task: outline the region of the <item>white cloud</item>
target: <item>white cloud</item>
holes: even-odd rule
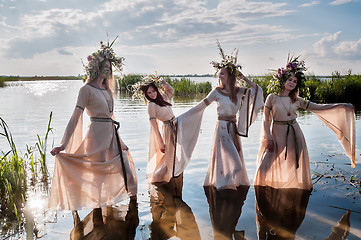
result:
[[[340,5],[345,4],[353,1],[351,0],[336,0],[331,2],[328,4],[333,5]]]
[[[312,2],[305,3],[299,6],[302,7],[311,7],[317,5],[321,4],[320,3],[319,1],[310,1]]]
[[[342,31],[339,31],[335,33],[324,37],[313,45],[313,50],[318,57],[329,58],[337,57],[339,59],[356,59],[361,60],[361,39],[354,41],[343,41],[341,38]]]
[[[331,35],[323,37],[322,39],[317,42],[313,44],[313,48],[315,53],[322,57],[326,57],[330,56],[334,54],[333,47],[335,45],[339,42],[339,37],[341,33],[341,31],[339,31]]]

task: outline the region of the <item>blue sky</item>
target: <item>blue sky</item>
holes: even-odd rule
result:
[[[275,69],[285,65],[288,54],[299,55],[305,60],[311,74],[328,75],[335,71],[346,73],[349,68],[355,73],[361,74],[361,0],[325,0],[321,1],[303,0],[280,0],[276,1],[236,0],[116,0],[105,1],[85,0],[21,0],[0,0],[0,75],[19,75],[23,76],[42,75],[71,75],[84,74],[81,59],[85,61],[88,54],[98,50],[100,40],[111,40],[120,35],[113,47],[118,55],[126,57],[124,73],[137,73],[148,74],[156,71],[160,74],[201,74],[214,73],[209,61],[220,59],[216,43],[217,38],[226,53],[231,53],[235,47],[239,50],[238,58],[245,75],[255,75],[267,73],[269,69]]]

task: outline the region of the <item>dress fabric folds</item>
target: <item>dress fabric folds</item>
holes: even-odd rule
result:
[[[313,112],[328,126],[336,133],[337,137],[351,161],[352,167],[355,165],[355,115],[353,106],[349,104],[318,104],[307,101],[299,96],[293,104],[289,96],[281,96],[274,94],[270,94],[267,98],[265,104],[266,108],[270,109],[270,115],[269,119],[263,118],[263,125],[261,137],[261,144],[258,156],[257,164],[257,168],[254,185],[265,186],[269,186],[275,188],[287,188],[312,189],[312,185],[310,171],[309,157],[306,142],[304,136],[300,127],[296,120],[297,116],[297,108],[306,109]],[[274,152],[267,151],[267,139],[273,139],[274,147]]]
[[[49,208],[61,210],[72,210],[89,209],[114,204],[125,199],[129,196],[137,195],[137,178],[133,161],[129,152],[120,150],[116,136],[118,133],[114,125],[112,113],[113,99],[107,90],[94,87],[87,84],[80,89],[76,107],[70,120],[67,126],[61,143],[65,148],[65,152],[57,155],[55,159],[55,164],[49,203]],[[92,119],[107,119],[104,121],[92,121],[89,125],[88,130],[84,138],[82,137],[83,113],[84,108]],[[126,175],[126,182],[124,178]]]
[[[146,172],[147,178],[150,183],[169,182],[173,176],[174,156],[175,150],[176,122],[171,106],[160,106],[153,102],[148,102],[148,112],[151,125],[150,133],[148,162]],[[162,95],[164,100],[168,101],[168,96],[171,97],[171,94],[166,92],[167,94]],[[160,134],[159,129],[159,121],[163,122],[162,123],[162,134]],[[164,154],[161,150],[164,142],[165,151]],[[169,84],[167,89],[173,90]]]
[[[263,106],[263,95],[261,87],[257,86],[257,89],[239,88],[237,94],[237,102],[233,103],[228,94],[219,88],[213,89],[204,100],[177,118],[177,140],[175,162],[176,173],[182,171],[189,162],[197,140],[199,133],[204,110],[208,105],[214,101],[217,103],[217,108],[218,120],[216,124],[212,145],[212,149],[210,159],[208,171],[204,182],[204,186],[213,186],[219,189],[223,188],[234,189],[240,185],[250,185],[242,152],[241,142],[239,135],[247,136],[249,127],[256,118],[258,110]]]

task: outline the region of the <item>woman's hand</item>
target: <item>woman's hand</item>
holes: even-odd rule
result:
[[[164,153],[165,153],[165,145],[163,143],[163,145],[160,149],[161,152]]]
[[[58,154],[59,152],[64,150],[65,148],[62,146],[57,147],[53,148],[50,152],[52,156],[54,156]]]
[[[275,151],[274,150],[274,143],[272,139],[267,139],[267,145],[266,149],[271,152]]]
[[[129,149],[127,145],[123,144],[121,147],[123,151],[128,151]]]

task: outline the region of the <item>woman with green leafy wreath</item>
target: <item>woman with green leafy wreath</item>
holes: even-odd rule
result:
[[[101,49],[88,56],[88,63],[85,67],[87,74],[87,83],[79,91],[77,102],[73,113],[65,130],[61,145],[52,149],[51,154],[56,156],[49,205],[51,209],[70,210],[77,210],[85,208],[96,208],[116,203],[127,198],[136,199],[137,189],[137,178],[133,161],[127,147],[118,134],[119,123],[115,121],[113,113],[114,107],[113,92],[114,88],[111,87],[114,82],[112,72],[112,65],[121,71],[124,58],[116,56],[111,47],[115,40],[110,44],[104,45],[101,41]],[[82,138],[83,113],[85,109],[91,120],[86,135]]]
[[[297,111],[299,108],[309,110],[313,112],[328,126],[336,133],[338,139],[351,161],[354,168],[355,162],[355,119],[354,106],[350,104],[339,103],[335,104],[317,104],[304,99],[298,96],[299,91],[303,88],[305,77],[303,73],[306,69],[304,61],[300,61],[298,57],[289,59],[286,68],[279,68],[268,88],[271,92],[265,101],[261,142],[257,163],[258,165],[254,185],[257,186],[269,186],[275,188],[295,188],[308,190],[313,188],[311,180],[308,150],[306,144],[302,131],[296,120],[297,116]]]

